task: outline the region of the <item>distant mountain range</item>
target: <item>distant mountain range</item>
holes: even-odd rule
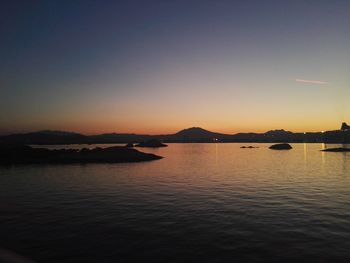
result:
[[[174,134],[162,135],[146,135],[122,133],[112,133],[89,136],[77,133],[61,131],[51,131],[47,130],[29,133],[0,136],[0,142],[5,143],[32,144],[85,144],[108,143],[118,143],[139,142],[153,139],[157,139],[166,142],[180,142],[184,143],[189,142],[261,142],[310,142],[341,143],[350,142],[350,130],[340,130],[323,132],[303,133],[295,133],[283,130],[272,130],[265,133],[251,133],[225,134],[213,132],[197,127],[187,128]]]

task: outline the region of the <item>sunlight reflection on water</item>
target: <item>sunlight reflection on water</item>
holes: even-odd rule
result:
[[[350,259],[350,175],[350,153],[330,153],[320,152],[328,145],[320,144],[292,144],[293,149],[289,151],[274,151],[268,149],[269,144],[258,144],[259,148],[241,149],[242,144],[219,144],[170,144],[167,148],[155,149],[140,148],[140,150],[164,156],[162,160],[142,163],[122,164],[48,165],[19,166],[8,168],[0,168],[0,183],[1,213],[0,218],[1,246],[41,262],[74,262],[79,261],[100,262],[130,262],[134,260],[165,262],[203,261],[207,262],[224,261],[246,261],[281,260],[346,261]]]

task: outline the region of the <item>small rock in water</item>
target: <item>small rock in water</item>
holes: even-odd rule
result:
[[[269,147],[269,149],[278,150],[288,150],[292,149],[292,146],[290,144],[286,143],[282,143],[278,144],[275,144]]]

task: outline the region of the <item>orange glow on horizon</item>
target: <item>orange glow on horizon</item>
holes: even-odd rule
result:
[[[193,127],[200,127],[208,131],[226,134],[247,133],[251,132],[256,133],[264,133],[270,130],[281,129],[288,131],[305,133],[303,132],[317,132],[340,129],[340,122],[327,123],[327,125],[319,124],[311,126],[312,125],[302,125],[302,122],[298,125],[294,125],[286,123],[282,124],[274,123],[268,123],[265,125],[254,126],[251,124],[233,126],[232,124],[219,124],[203,123],[205,122],[191,124],[186,122],[176,124],[172,123],[168,125],[167,123],[162,123],[162,125],[152,125],[152,123],[139,123],[139,125],[133,124],[131,123],[120,125],[115,124],[111,125],[101,122],[95,125],[91,125],[90,123],[74,122],[69,123],[65,122],[66,123],[59,123],[48,125],[34,125],[24,128],[18,125],[15,126],[12,131],[4,131],[7,133],[20,133],[33,132],[41,130],[56,130],[81,133],[87,135],[93,135],[109,133],[132,133],[136,134],[159,135],[173,134],[181,130]]]

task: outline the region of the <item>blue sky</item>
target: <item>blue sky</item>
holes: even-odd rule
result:
[[[165,133],[191,126],[201,126],[208,129],[225,132],[260,131],[277,128],[283,128],[295,131],[311,131],[338,128],[340,122],[350,120],[350,109],[347,98],[350,94],[350,1],[329,1],[2,1],[0,12],[0,89],[1,94],[0,133],[31,131],[41,129],[55,129],[76,131],[86,133],[111,132],[130,132]]]

